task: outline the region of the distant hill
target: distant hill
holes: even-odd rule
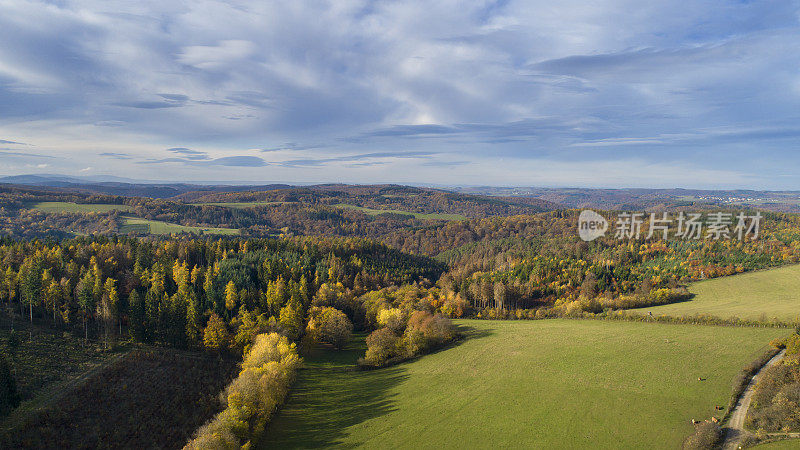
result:
[[[42,187],[61,188],[78,192],[137,197],[168,198],[191,192],[236,192],[254,190],[268,190],[292,187],[286,184],[274,184],[257,186],[241,185],[208,185],[177,183],[162,183],[132,180],[109,176],[104,176],[81,178],[58,175],[19,175],[0,178],[0,184],[35,186]]]
[[[618,189],[511,187],[490,187],[457,187],[452,189],[457,192],[498,197],[506,199],[513,198],[533,198],[555,203],[568,208],[594,208],[608,210],[660,210],[687,207],[699,208],[710,207],[735,207],[756,208],[780,212],[800,212],[800,191],[717,190],[679,189],[646,189],[640,188]]]
[[[451,192],[446,190],[398,185],[358,185],[325,184],[312,186],[283,188],[258,191],[254,188],[244,192],[187,192],[175,198],[191,203],[272,202],[295,202],[307,204],[336,205],[346,205],[381,210],[395,210],[426,214],[456,214],[474,218],[492,216],[505,216],[523,214],[532,214],[561,208],[561,206],[549,201],[531,198],[511,197],[504,198]]]
[[[651,189],[637,188],[615,189],[517,187],[494,187],[490,186],[437,188],[408,186],[391,184],[369,185],[325,184],[314,185],[266,184],[223,184],[168,183],[109,176],[76,177],[52,174],[32,174],[0,177],[0,188],[8,189],[12,186],[32,186],[85,194],[100,194],[133,197],[168,198],[188,203],[237,202],[294,202],[332,204],[342,203],[368,208],[400,210],[419,213],[437,213],[462,214],[471,217],[524,214],[567,208],[593,208],[607,210],[672,210],[682,208],[708,208],[712,207],[755,208],[772,211],[800,213],[800,191],[714,190],[684,189]]]

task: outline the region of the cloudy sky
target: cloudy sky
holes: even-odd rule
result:
[[[147,180],[257,182],[382,182],[483,185],[800,189],[800,4],[795,1],[469,1],[157,1],[38,1],[0,0],[0,175],[55,173],[80,176],[112,175]]]

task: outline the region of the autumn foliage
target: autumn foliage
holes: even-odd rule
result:
[[[251,444],[256,440],[271,416],[284,401],[301,361],[297,354],[295,345],[277,333],[258,334],[253,345],[244,357],[241,372],[224,391],[226,408],[198,430],[196,437],[186,444],[185,449],[236,448]]]

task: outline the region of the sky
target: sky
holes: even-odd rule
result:
[[[144,180],[194,182],[382,183],[507,186],[800,189],[800,4],[796,1],[454,1],[113,1],[38,1],[0,0],[0,176],[39,173],[79,176],[110,175]]]

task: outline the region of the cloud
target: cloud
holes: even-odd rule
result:
[[[192,160],[209,160],[210,158],[206,152],[199,151],[181,147],[182,148],[171,148],[167,149],[167,151],[183,155],[185,159]]]
[[[318,158],[296,159],[280,162],[280,165],[288,167],[317,166],[322,166],[330,163],[343,162],[350,162],[361,161],[369,159],[387,159],[391,158],[410,159],[428,158],[434,153],[430,152],[417,151],[413,152],[378,152],[361,154],[327,158]],[[369,163],[374,166],[377,162],[373,161]],[[366,166],[366,163],[361,164]]]
[[[269,164],[261,158],[253,156],[231,156],[212,159],[205,154],[199,155],[190,153],[189,155],[183,158],[174,158],[152,159],[138,162],[138,164],[153,164],[178,163],[186,165],[201,166],[250,167],[262,167]],[[180,149],[169,149],[172,150],[179,150],[178,153],[191,149]]]
[[[133,159],[131,155],[126,153],[106,152],[104,152],[99,154],[100,156],[104,156],[120,160],[128,160]]]
[[[458,127],[446,126],[431,124],[425,124],[421,125],[398,125],[388,128],[377,130],[363,134],[364,137],[414,136],[429,135],[441,135],[457,133],[460,131]]]
[[[216,165],[234,167],[262,167],[267,165],[266,161],[258,157],[252,156],[233,156],[229,157],[225,157],[212,160],[207,163],[210,165]]]
[[[177,179],[216,178],[221,167],[242,169],[221,174],[234,180],[242,175],[290,182],[328,175],[318,167],[335,167],[330,176],[339,181],[400,180],[432,181],[438,169],[454,179],[474,180],[478,165],[497,165],[510,174],[494,180],[503,183],[533,166],[508,161],[538,161],[571,175],[565,164],[614,163],[630,169],[671,164],[730,181],[729,172],[750,176],[740,178],[800,188],[800,180],[779,177],[787,166],[800,164],[797,112],[800,107],[800,4],[763,0],[743,2],[688,2],[677,8],[667,0],[635,3],[621,0],[534,2],[270,2],[209,0],[195,3],[144,3],[98,0],[47,2],[11,0],[0,3],[0,135],[15,138],[2,144],[14,146],[36,141],[37,154],[57,157],[54,171],[71,172],[90,165],[97,170],[144,172],[148,164],[172,164],[169,176]],[[186,147],[214,149],[213,153],[172,151],[154,157],[175,141]],[[243,159],[242,149],[261,149],[267,158]],[[105,151],[107,167],[94,161],[99,151]],[[6,153],[2,158],[36,158]],[[669,171],[678,183],[680,171]]]
[[[185,102],[165,101],[132,101],[128,102],[122,102],[114,103],[115,106],[142,109],[151,109],[174,108],[183,106]]]
[[[426,167],[440,167],[444,168],[449,167],[456,167],[466,165],[471,163],[468,161],[428,161],[420,164]]]
[[[30,145],[20,142],[13,141],[7,140],[1,140],[0,138],[0,144],[11,145],[21,145],[25,146]]]
[[[23,152],[15,151],[14,149],[6,148],[0,148],[0,157],[7,156],[19,157],[28,158],[41,158],[54,159],[55,157],[51,155],[32,153]]]
[[[325,146],[320,144],[316,145],[301,145],[293,142],[289,142],[275,147],[263,148],[259,151],[265,152],[288,151],[297,151],[315,149],[324,147]]]
[[[246,40],[222,40],[217,45],[203,46],[186,46],[178,58],[179,62],[201,69],[217,69],[224,68],[230,63],[245,59],[256,51],[257,47],[254,43]]]

